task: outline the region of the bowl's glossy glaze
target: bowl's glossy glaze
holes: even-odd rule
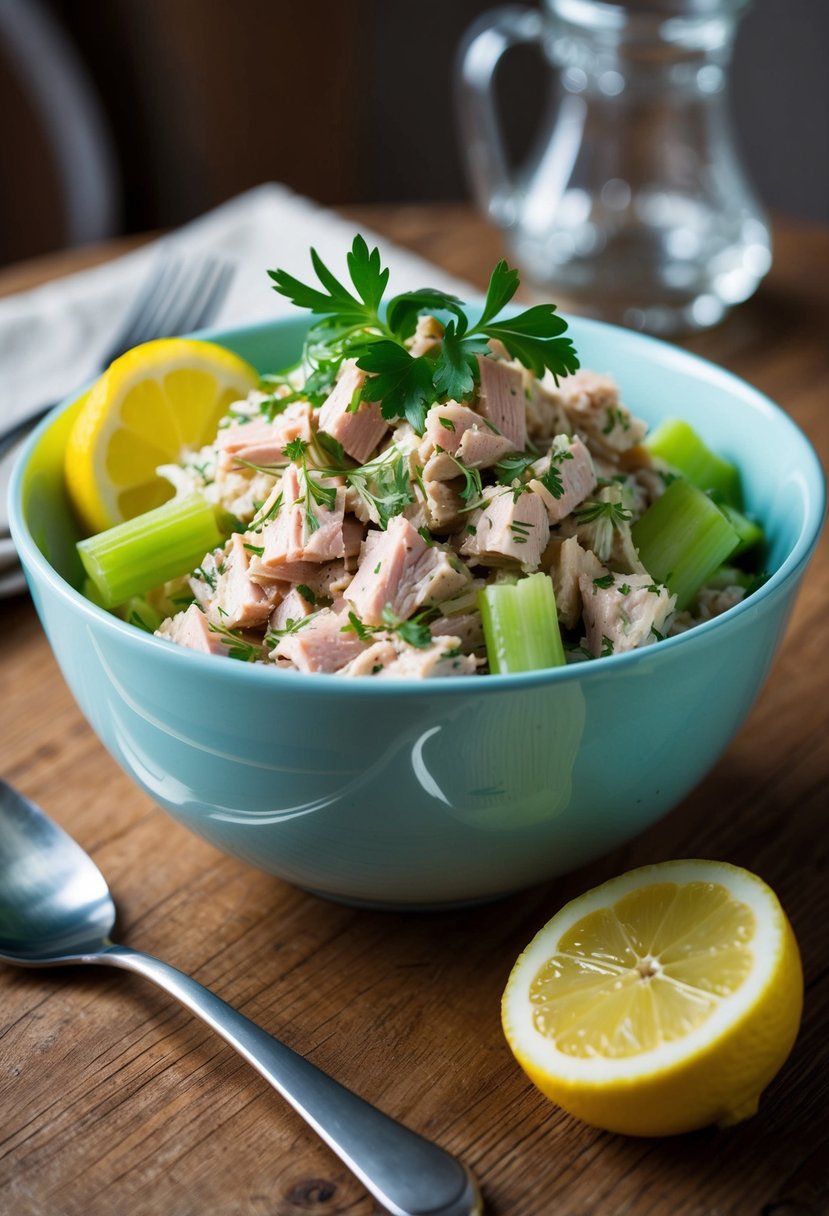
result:
[[[620,329],[576,319],[571,328],[584,365],[616,375],[628,406],[652,423],[667,415],[687,418],[714,448],[740,465],[748,510],[764,521],[769,539],[769,582],[742,605],[690,633],[642,651],[560,670],[522,675],[395,684],[286,673],[196,654],[143,634],[97,608],[79,594],[74,525],[64,497],[61,460],[73,404],[61,406],[32,436],[12,481],[11,524],[36,606],[65,678],[96,733],[121,766],[174,817],[225,850],[291,882],[333,897],[382,905],[425,907],[491,898],[564,872],[622,843],[667,812],[704,776],[739,728],[768,671],[822,523],[825,492],[820,464],[804,436],[782,412],[749,386],[683,351]],[[300,321],[210,334],[266,371],[296,358],[304,326]]]

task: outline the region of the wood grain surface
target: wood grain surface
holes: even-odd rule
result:
[[[829,1127],[826,1120],[829,986],[828,780],[829,546],[825,538],[807,579],[780,656],[744,728],[709,777],[672,814],[629,845],[575,874],[490,906],[450,914],[402,915],[355,910],[319,900],[224,856],[174,823],[121,773],[84,722],[62,680],[27,598],[2,602],[2,716],[0,772],[54,815],[92,854],[110,882],[120,910],[119,937],[184,969],[366,1098],[464,1158],[480,1180],[492,1216],[818,1216],[829,1211]],[[718,857],[756,870],[776,889],[793,922],[802,950],[806,981],[805,1019],[793,1055],[762,1101],[759,1116],[727,1132],[711,1130],[665,1141],[624,1139],[580,1125],[541,1098],[514,1063],[501,1035],[498,1001],[512,962],[537,929],[566,899],[634,865],[682,856]],[[205,1027],[143,981],[112,972],[28,972],[0,970],[0,1213],[4,1216],[367,1216],[380,1211],[362,1187],[255,1073]],[[813,439],[825,463],[829,452],[829,230],[777,225],[775,269],[757,296],[717,329],[685,344],[738,373],[780,402]],[[499,250],[499,238],[462,206],[365,208],[347,213],[480,285]],[[108,248],[0,273],[0,291],[9,291],[113,253]]]

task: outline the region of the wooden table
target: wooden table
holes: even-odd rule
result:
[[[98,743],[63,684],[28,600],[2,603],[3,720],[0,771],[55,816],[93,854],[117,894],[121,939],[181,966],[349,1086],[465,1159],[482,1182],[487,1212],[504,1216],[656,1216],[814,1216],[829,1211],[829,1128],[825,1117],[829,992],[829,837],[824,820],[828,772],[829,563],[825,539],[804,588],[781,655],[745,727],[708,779],[673,813],[631,844],[578,873],[488,907],[443,915],[398,915],[354,910],[316,899],[231,860],[177,826],[125,777]],[[727,1132],[709,1131],[666,1141],[627,1140],[580,1125],[541,1098],[514,1063],[500,1032],[499,997],[513,960],[538,927],[569,897],[634,865],[685,855],[726,859],[757,871],[777,890],[795,925],[807,978],[804,1022],[793,1056],[766,1094],[758,1117]],[[4,1216],[366,1216],[379,1210],[360,1185],[279,1098],[213,1034],[148,984],[114,973],[41,974],[3,969],[0,980],[0,1208]],[[778,225],[775,268],[756,298],[716,330],[686,344],[743,376],[779,401],[809,434],[826,461],[829,438],[829,230]],[[462,206],[364,208],[349,214],[480,285],[499,250],[498,238]],[[13,289],[112,253],[108,248],[0,273],[0,291]]]

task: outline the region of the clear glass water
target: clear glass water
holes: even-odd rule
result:
[[[751,296],[772,262],[768,223],[739,163],[727,106],[728,64],[738,21],[746,0],[549,0],[545,18],[520,9],[500,10],[487,29],[471,30],[462,62],[461,108],[467,129],[470,167],[481,206],[504,228],[507,247],[531,283],[575,311],[664,335],[715,325],[733,305]],[[530,160],[513,176],[506,170],[506,157],[481,143],[500,139],[491,90],[495,64],[505,49],[519,41],[539,41],[556,75],[550,122]],[[480,38],[489,38],[489,64],[482,62]],[[499,54],[491,41],[496,33],[502,41]]]

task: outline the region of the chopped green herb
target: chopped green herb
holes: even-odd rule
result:
[[[286,457],[293,462],[304,462],[305,458],[305,454],[309,446],[308,442],[298,436],[284,445],[283,450]]]
[[[262,513],[257,514],[250,523],[248,531],[257,532],[263,527],[265,523],[276,517],[280,510],[283,502],[283,495],[281,490],[268,509]]]
[[[620,503],[604,501],[587,501],[573,512],[575,519],[580,523],[590,523],[605,519],[609,521],[615,528],[624,523],[629,522],[632,518],[632,512]]]
[[[273,648],[283,638],[297,632],[308,624],[319,615],[318,611],[296,619],[292,618],[288,618],[282,628],[268,631],[265,635],[265,645],[269,648]]]
[[[259,645],[250,642],[238,632],[223,625],[208,621],[208,627],[210,631],[219,635],[228,646],[228,656],[233,659],[246,662],[253,662],[261,657],[261,649]]]
[[[348,616],[349,624],[341,627],[341,632],[353,632],[362,641],[368,641],[371,633],[377,630],[365,625],[356,615],[353,611],[349,611]]]
[[[388,605],[383,609],[382,616],[385,627],[390,631],[395,633],[405,642],[417,648],[426,648],[432,643],[432,636],[427,624],[423,623],[422,614],[402,621],[395,617],[390,605]]]
[[[372,520],[384,531],[387,527],[390,519],[401,513],[413,500],[409,474],[407,455],[394,445],[373,461],[345,473],[347,482],[356,492],[365,505]]]
[[[593,586],[597,588],[608,589],[614,585],[614,576],[611,572],[607,574],[593,579]]]
[[[208,569],[201,565],[194,569],[193,573],[193,577],[206,583],[212,591],[216,591],[218,574],[216,569]]]

